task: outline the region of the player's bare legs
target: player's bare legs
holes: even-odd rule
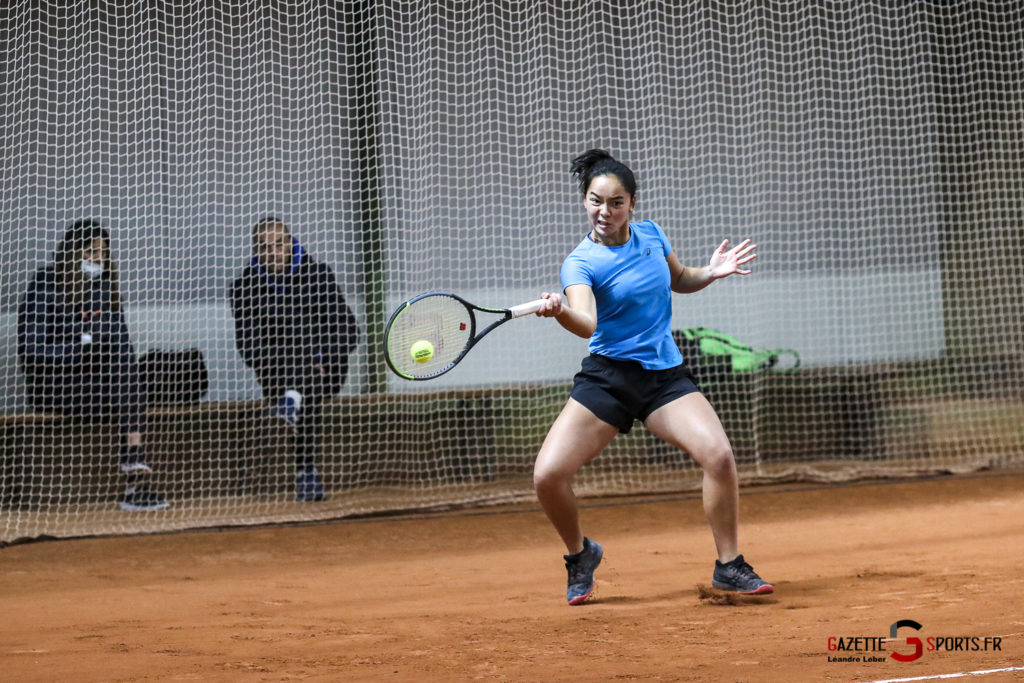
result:
[[[579,553],[583,548],[583,535],[579,524],[577,500],[571,487],[571,481],[576,472],[605,448],[618,432],[617,428],[601,420],[571,397],[549,431],[537,457],[534,470],[534,482],[539,502],[565,544],[569,554]]]
[[[677,399],[659,408],[648,417],[645,423],[648,430],[669,444],[686,451],[703,469],[702,495],[704,511],[711,528],[719,560],[724,563],[731,561],[738,555],[738,477],[731,445],[718,417],[711,405],[701,393],[695,392]]]

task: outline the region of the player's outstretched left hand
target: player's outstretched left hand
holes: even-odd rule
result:
[[[712,277],[716,279],[725,277],[732,274],[750,275],[752,270],[740,268],[744,265],[755,259],[757,255],[755,251],[758,245],[751,243],[750,239],[745,240],[735,247],[726,251],[730,242],[726,238],[712,255],[709,264]]]

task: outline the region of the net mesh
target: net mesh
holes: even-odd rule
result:
[[[1024,268],[1021,249],[1024,16],[1015,1],[978,3],[853,1],[789,2],[238,2],[214,3],[16,2],[0,8],[3,258],[0,372],[4,380],[0,540],[310,519],[532,499],[532,459],[563,402],[587,345],[547,319],[519,318],[486,337],[455,370],[427,383],[406,382],[386,371],[383,326],[398,303],[427,290],[450,290],[479,305],[504,308],[558,289],[559,265],[587,231],[568,162],[586,148],[604,147],[631,166],[639,181],[637,216],[658,221],[684,264],[702,265],[722,239],[754,238],[760,246],[753,277],[727,279],[698,294],[674,297],[674,326],[716,328],[758,349],[794,348],[801,368],[736,373],[721,357],[699,357],[701,378],[731,437],[743,482],[892,476],[1024,465],[1021,333]],[[91,217],[107,227],[133,354],[199,349],[208,381],[179,354],[147,378],[151,396],[141,440],[151,473],[125,473],[124,392],[81,400],[110,407],[111,416],[63,417],[31,404],[28,372],[19,358],[18,310],[70,224]],[[341,295],[359,327],[355,347],[331,345],[334,303],[304,341],[289,345],[295,367],[336,368],[341,347],[348,371],[339,389],[320,376],[302,398],[297,429],[281,382],[262,385],[240,350],[231,286],[251,262],[253,225],[274,215],[332,276],[307,292],[307,302]],[[616,439],[575,481],[580,496],[675,491],[700,486],[694,463],[638,428]],[[128,513],[118,505],[145,486],[170,508]]]

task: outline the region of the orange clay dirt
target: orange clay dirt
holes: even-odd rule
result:
[[[742,493],[741,547],[750,563],[777,588],[772,596],[733,601],[707,590],[715,555],[698,496],[583,501],[583,528],[606,547],[595,600],[581,607],[566,606],[562,547],[537,506],[458,512],[445,515],[23,544],[0,549],[0,679],[7,681],[486,681],[872,681],[984,670],[969,679],[981,683],[1024,679],[1024,472],[998,472],[928,480],[830,487],[786,486],[747,488]],[[905,663],[890,658],[891,653],[913,655],[913,636],[925,645],[920,659]],[[916,620],[922,628],[900,627],[896,641],[888,640],[890,626],[902,619]]]

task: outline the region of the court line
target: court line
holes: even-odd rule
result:
[[[1018,666],[995,669],[982,670],[925,676],[905,678],[887,679],[872,681],[861,682],[864,683],[905,683],[915,681],[920,681],[957,678],[972,676],[979,676],[997,673],[1024,671],[1024,666]]]

